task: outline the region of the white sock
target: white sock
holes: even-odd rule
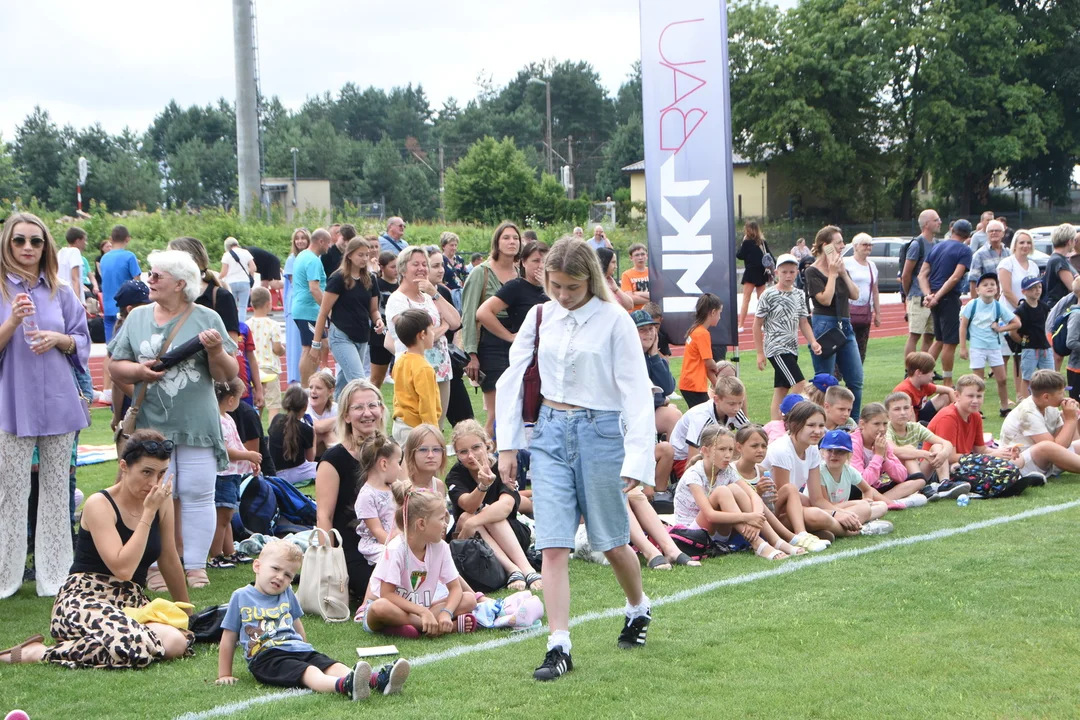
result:
[[[643,592],[642,597],[642,601],[637,605],[632,605],[627,601],[625,609],[625,615],[631,619],[635,619],[649,614],[651,609],[651,601]]]
[[[560,646],[564,653],[570,654],[572,648],[569,631],[555,631],[549,635],[548,644],[548,651]]]

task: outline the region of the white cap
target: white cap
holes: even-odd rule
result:
[[[792,263],[798,265],[798,259],[793,255],[789,253],[784,253],[779,256],[776,261],[776,266],[778,267],[783,264],[788,263]]]

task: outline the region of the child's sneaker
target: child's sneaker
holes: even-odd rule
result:
[[[237,566],[228,560],[225,556],[221,555],[211,559],[207,563],[207,567],[215,569],[227,569],[234,568]]]
[[[544,661],[541,666],[534,671],[534,679],[541,681],[549,681],[557,679],[567,672],[573,670],[573,664],[570,654],[564,651],[561,646],[557,646],[546,653]]]
[[[907,505],[900,501],[890,501],[887,503],[887,507],[890,512],[897,511],[901,511],[907,508]]]
[[[376,675],[372,675],[372,683],[371,687],[385,695],[391,695],[400,693],[411,671],[411,667],[407,659],[401,658],[392,663],[383,666]]]
[[[928,498],[920,493],[916,493],[905,498],[900,501],[906,508],[911,508],[920,507],[928,504]]]
[[[344,687],[345,693],[349,695],[353,701],[365,699],[370,695],[370,686],[369,681],[372,673],[370,664],[362,660],[356,663],[352,672],[344,678]]]
[[[948,481],[942,482],[932,500],[954,499],[963,494],[971,492],[971,484],[961,481]]]
[[[619,636],[617,644],[620,649],[626,650],[645,645],[646,639],[647,629],[651,621],[651,613],[645,613],[647,614],[631,619],[628,615],[625,619],[623,628]]]
[[[230,562],[238,565],[241,564],[248,564],[253,562],[253,558],[242,553],[238,552],[234,552],[234,553],[224,557]]]

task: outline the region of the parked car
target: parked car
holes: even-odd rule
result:
[[[877,237],[872,239],[872,249],[869,259],[876,265],[878,288],[880,293],[900,293],[899,271],[900,267],[900,255],[904,245],[911,239],[902,237]],[[843,254],[844,258],[853,257],[855,247],[848,245]]]

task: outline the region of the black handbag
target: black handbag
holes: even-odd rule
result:
[[[504,588],[508,580],[508,575],[484,540],[479,538],[450,540],[451,555],[460,574],[473,589],[483,592],[491,592]]]
[[[222,636],[222,625],[228,605],[223,604],[206,608],[193,615],[189,620],[189,629],[194,635],[195,642],[212,643],[220,643]]]
[[[838,326],[830,329],[820,336],[816,338],[821,347],[821,353],[819,357],[823,358],[827,358],[833,355],[848,342],[848,338],[841,328]]]

